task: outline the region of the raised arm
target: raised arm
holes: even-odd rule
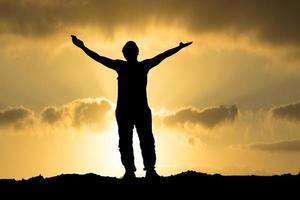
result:
[[[184,43],[180,42],[179,46],[176,47],[168,50],[160,54],[159,54],[151,59],[148,59],[144,61],[147,62],[147,66],[150,68],[152,68],[159,64],[162,61],[168,57],[173,55],[179,51],[180,50],[190,45],[191,44],[193,43],[191,42]]]
[[[112,69],[117,70],[118,65],[118,61],[102,56],[91,50],[84,45],[83,41],[82,41],[75,36],[73,35],[71,35],[73,44],[81,49],[90,57],[96,61],[107,67]]]

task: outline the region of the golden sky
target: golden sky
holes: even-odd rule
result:
[[[0,0],[0,178],[25,178],[37,175],[51,176],[63,173],[96,173],[102,175],[121,176],[123,172],[118,150],[118,137],[114,114],[117,92],[117,74],[92,60],[72,44],[70,35],[74,34],[84,41],[86,46],[107,57],[123,59],[121,49],[128,39],[136,41],[140,49],[139,60],[151,57],[177,45],[181,42],[193,41],[192,45],[164,61],[149,73],[148,86],[148,99],[152,109],[157,150],[157,171],[164,176],[191,169],[209,173],[236,174],[263,174],[298,173],[300,168],[300,38],[299,13],[300,2],[296,0],[279,1],[241,0],[226,1],[180,0],[141,1],[137,0],[113,0],[109,1],[95,0],[15,0]],[[136,135],[134,141],[138,175],[143,175],[141,157]]]

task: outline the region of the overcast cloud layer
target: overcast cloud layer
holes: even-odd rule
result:
[[[97,0],[72,0],[68,1],[62,0],[43,1],[25,0],[14,1],[8,0],[0,0],[0,31],[24,35],[43,36],[56,32],[62,32],[64,27],[78,26],[83,27],[90,25],[96,27],[104,31],[109,31],[114,29],[119,26],[133,26],[138,25],[143,28],[147,22],[154,21],[165,24],[176,23],[197,33],[210,32],[217,32],[229,30],[238,35],[251,32],[254,32],[259,40],[274,45],[289,45],[298,47],[300,43],[300,25],[299,27],[300,14],[299,9],[300,5],[300,1],[296,0],[288,0],[284,1],[276,0],[268,1],[254,0],[250,1],[246,0],[234,0],[230,1],[222,0],[214,0],[210,1],[200,0],[163,0],[145,1],[133,0],[129,1],[125,0],[113,0],[109,1]]]

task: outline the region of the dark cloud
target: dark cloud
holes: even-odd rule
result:
[[[77,128],[82,128],[87,127],[93,130],[98,131],[104,130],[109,122],[107,117],[108,113],[112,110],[112,106],[111,105],[108,101],[104,100],[103,100],[99,102],[95,101],[91,102],[87,102],[81,101],[83,102],[78,102],[75,106],[73,112],[73,120],[72,125]]]
[[[108,125],[112,119],[108,117],[112,110],[112,106],[107,100],[103,99],[79,99],[60,106],[55,106],[47,107],[40,112],[41,121],[50,125],[54,127],[59,127],[63,126],[68,128],[73,127],[77,129],[87,128],[94,131],[103,131]]]
[[[258,150],[274,152],[300,152],[300,140],[294,140],[290,141],[285,141],[273,143],[264,143],[248,145],[247,148],[254,149],[254,150]]]
[[[54,124],[54,123],[59,121],[63,116],[63,114],[62,109],[52,106],[53,107],[48,107],[44,108],[42,112],[41,113],[41,119],[42,121],[50,124]]]
[[[109,31],[120,25],[125,26],[134,26],[138,25],[141,27],[132,27],[138,29],[151,21],[156,21],[167,24],[176,23],[197,33],[210,32],[230,31],[235,34],[255,33],[260,40],[275,45],[288,45],[299,46],[300,42],[300,14],[299,9],[300,5],[300,1],[296,0],[274,0],[270,1],[252,0],[213,0],[209,1],[203,0],[163,0],[144,1],[136,0],[112,0],[108,1],[100,0],[55,0],[49,1],[21,0],[17,1],[5,0],[0,0],[0,31],[26,35],[44,35],[58,31],[63,31],[63,27],[86,26],[95,26],[102,30]]]
[[[34,124],[36,125],[36,128],[40,129],[47,128],[47,124],[56,129],[67,128],[74,128],[78,130],[87,129],[92,130],[90,131],[100,132],[104,130],[109,127],[113,120],[112,118],[113,114],[112,110],[113,108],[111,103],[107,100],[103,98],[90,98],[86,99],[79,99],[62,105],[56,106],[49,106],[44,108],[39,114],[35,114],[33,111],[26,108],[20,107],[9,107],[3,110],[0,110],[0,128],[11,127],[18,129],[30,127]]]
[[[235,105],[231,106],[227,106],[229,107],[224,106],[209,108],[207,108],[203,110],[199,110],[191,107],[185,108],[179,110],[173,114],[164,117],[164,123],[167,125],[171,126],[183,124],[187,123],[203,125],[203,126],[208,128],[212,128],[223,122],[228,121],[232,121],[237,117],[238,111],[237,107]]]
[[[282,105],[284,106],[277,107],[272,110],[272,113],[275,118],[284,119],[286,119],[292,121],[300,122],[300,102],[297,102],[297,103],[286,105]]]
[[[9,107],[5,109],[0,111],[0,127],[12,126],[16,128],[21,128],[25,126],[26,126],[26,124],[25,122],[29,123],[29,119],[33,116],[33,112],[30,110],[23,107]]]

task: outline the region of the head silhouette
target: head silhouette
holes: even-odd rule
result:
[[[130,62],[131,61],[137,61],[137,57],[139,53],[139,49],[135,42],[133,41],[128,41],[124,46],[122,50],[124,56],[126,60]]]

